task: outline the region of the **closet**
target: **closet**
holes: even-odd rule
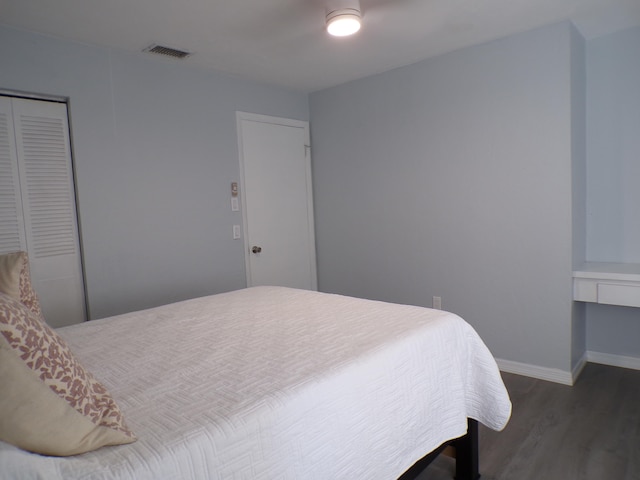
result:
[[[46,322],[54,327],[78,323],[86,319],[84,286],[80,251],[67,110],[67,103],[5,96],[0,96],[0,254],[24,249],[29,254],[32,282],[39,297]]]

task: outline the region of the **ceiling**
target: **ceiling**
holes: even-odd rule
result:
[[[324,0],[0,0],[0,23],[10,26],[86,43],[138,52],[155,43],[193,52],[190,57],[175,62],[226,72],[232,75],[307,92],[314,91],[419,61],[436,55],[559,21],[571,20],[585,37],[589,39],[640,24],[640,0],[360,0],[363,17],[363,27],[354,37],[342,38],[329,37],[324,30]]]

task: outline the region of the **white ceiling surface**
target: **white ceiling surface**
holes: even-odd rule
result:
[[[314,91],[419,61],[436,55],[559,21],[570,19],[587,39],[640,24],[640,0],[360,0],[363,17],[363,29],[351,38],[330,38],[324,30],[324,0],[0,0],[0,23],[10,26],[86,43],[138,52],[155,43],[193,52],[193,56],[181,61],[186,64],[226,72],[232,75],[307,92]]]

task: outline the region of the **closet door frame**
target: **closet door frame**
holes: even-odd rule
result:
[[[56,327],[78,322],[88,320],[89,316],[89,308],[87,298],[86,277],[85,273],[81,223],[78,208],[78,201],[75,164],[74,158],[73,139],[71,120],[71,114],[69,106],[70,101],[67,97],[34,93],[12,90],[0,89],[0,96],[14,99],[31,100],[54,103],[64,105],[66,117],[65,127],[66,129],[69,160],[69,182],[72,190],[71,194],[72,212],[74,223],[75,244],[77,249],[77,272],[80,276],[78,288],[82,290],[79,295],[77,302],[82,304],[81,307],[82,312],[75,315],[73,321],[64,321],[53,322],[52,326]],[[27,219],[23,217],[22,221],[25,232],[22,241],[27,245],[27,238],[29,235],[26,231],[26,225]],[[33,262],[37,259],[32,259],[32,272],[34,268]],[[45,303],[43,300],[43,311],[45,308]],[[18,134],[14,130],[14,136]],[[76,310],[81,306],[78,304]]]

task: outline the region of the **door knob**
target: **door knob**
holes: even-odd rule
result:
[[[259,246],[253,246],[251,250],[254,254],[260,253],[262,250],[263,249]]]

